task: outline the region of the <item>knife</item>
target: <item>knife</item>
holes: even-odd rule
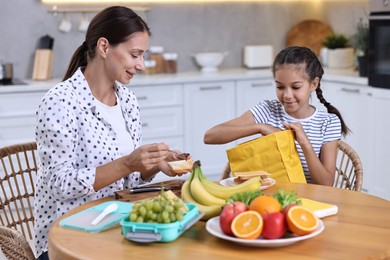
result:
[[[136,193],[149,192],[165,190],[165,187],[161,186],[149,186],[145,187],[135,187],[130,189],[129,191],[131,194]]]

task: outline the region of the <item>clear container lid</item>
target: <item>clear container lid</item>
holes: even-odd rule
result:
[[[177,60],[178,56],[178,54],[176,53],[164,53],[163,56],[165,60]]]

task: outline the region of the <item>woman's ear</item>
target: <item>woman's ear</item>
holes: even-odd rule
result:
[[[109,43],[107,39],[103,37],[102,37],[98,39],[97,44],[97,51],[102,57],[106,57],[109,46]]]

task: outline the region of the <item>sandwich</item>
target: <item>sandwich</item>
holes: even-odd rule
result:
[[[192,170],[193,166],[194,163],[192,159],[186,159],[188,160],[183,160],[168,162],[168,165],[173,173],[180,174],[181,174],[193,171]]]
[[[241,183],[251,178],[255,177],[260,176],[263,183],[267,178],[269,178],[271,174],[265,171],[252,171],[250,172],[236,172],[234,173],[235,179],[234,177],[234,182],[239,183]]]

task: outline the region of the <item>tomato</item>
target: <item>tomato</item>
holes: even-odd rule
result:
[[[285,216],[282,212],[276,212],[268,214],[267,214],[263,216],[263,230],[261,234],[263,238],[268,239],[276,239],[281,237],[286,233],[287,229],[286,217]]]

